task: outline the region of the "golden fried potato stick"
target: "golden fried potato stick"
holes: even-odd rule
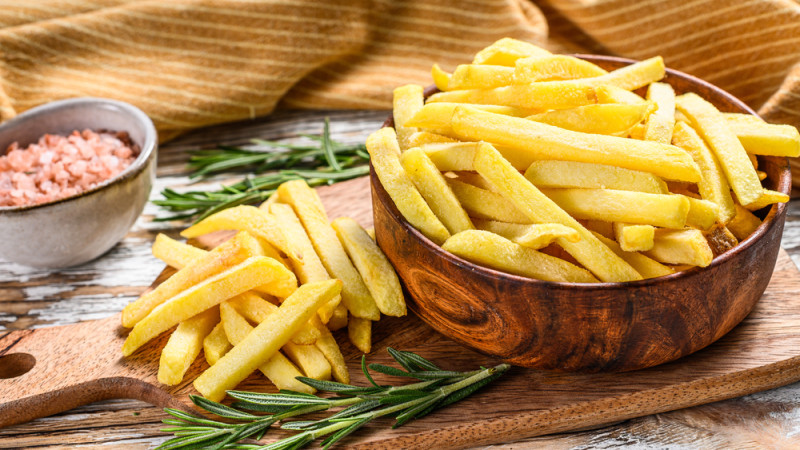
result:
[[[280,352],[277,352],[257,368],[279,389],[285,389],[312,394],[317,390],[297,380],[296,377],[304,375],[299,369],[288,359]],[[243,316],[241,316],[227,301],[220,304],[220,313],[226,334],[230,339],[234,346],[239,345],[254,329]]]
[[[205,338],[203,341],[203,349],[206,360],[209,366],[213,365],[226,353],[233,347],[228,340],[222,323],[220,321]]]
[[[440,91],[448,91],[449,87],[450,80],[452,75],[446,72],[440,68],[438,64],[433,64],[431,72],[434,83]]]
[[[434,94],[427,98],[428,103],[441,102],[448,102],[507,106],[519,108],[540,110],[573,108],[579,106],[596,103],[596,95],[593,87],[585,84],[580,84],[573,81],[547,81],[521,85],[513,85],[489,89],[476,89],[454,90]]]
[[[700,229],[704,231],[712,228],[720,219],[719,208],[717,204],[707,200],[697,199],[687,196],[686,197],[689,201],[690,206],[686,221],[686,225],[691,227]]]
[[[514,168],[489,144],[483,144],[476,153],[475,166],[478,172],[485,178],[522,213],[535,223],[558,223],[573,228],[580,234],[581,240],[575,243],[563,238],[558,239],[557,243],[598,278],[602,281],[631,281],[641,279],[641,275],[604,245],[576,220],[547,197]]]
[[[540,188],[600,188],[642,192],[656,194],[667,194],[668,190],[665,182],[651,173],[637,170],[628,169],[607,165],[581,162],[550,160],[540,160],[532,163],[525,172],[525,177],[535,185]]]
[[[741,241],[746,239],[762,224],[761,219],[745,208],[737,204],[735,207],[736,214],[727,224],[727,228],[731,231],[736,238]]]
[[[500,194],[495,192],[480,188],[456,179],[448,179],[448,184],[466,211],[474,218],[521,224],[531,224],[531,219],[517,209],[516,206]]]
[[[173,268],[180,269],[192,261],[202,258],[207,252],[202,249],[176,241],[161,233],[158,233],[152,247],[152,252],[155,257]]]
[[[474,223],[478,229],[494,233],[522,246],[536,250],[543,248],[549,245],[559,238],[564,238],[572,242],[576,242],[580,240],[580,236],[577,231],[569,227],[558,224],[522,224],[494,221],[495,220],[474,219]]]
[[[552,53],[540,47],[530,43],[510,38],[502,38],[475,54],[472,64],[479,64],[500,65],[514,67],[517,59],[537,56],[542,57],[551,56]]]
[[[670,264],[687,264],[687,265],[704,267],[708,266],[713,260],[713,252],[701,230],[693,229],[674,230],[664,229],[657,229],[654,241],[654,247],[649,251],[644,253],[648,256],[660,262]]]
[[[451,235],[446,228],[431,210],[401,165],[399,158],[399,149],[394,130],[387,127],[373,133],[367,138],[366,147],[370,154],[373,167],[382,185],[391,198],[400,212],[409,222],[413,226],[438,245],[442,243]]]
[[[713,227],[704,233],[707,241],[713,253],[714,257],[716,257],[734,247],[738,244],[738,240],[726,226],[722,224],[717,224]]]
[[[273,218],[268,214],[253,206],[241,205],[220,211],[207,217],[181,232],[181,236],[185,238],[194,238],[215,231],[233,229],[247,231],[254,236],[265,240],[278,249],[290,258],[301,261],[303,256],[292,247]]]
[[[462,139],[482,141],[517,149],[530,153],[535,159],[555,159],[604,164],[652,173],[662,178],[680,181],[697,182],[700,178],[700,171],[695,163],[685,150],[669,145],[645,141],[638,141],[615,136],[595,135],[570,131],[556,127],[523,119],[480,111],[463,105],[455,110],[451,124],[455,133]]]
[[[533,82],[563,80],[568,80],[597,77],[608,73],[607,71],[592,63],[581,59],[566,55],[552,55],[543,57],[538,56],[516,59],[513,81],[516,84],[524,84]]]
[[[655,228],[651,225],[633,224],[614,222],[613,228],[615,239],[623,251],[627,252],[646,251],[652,249],[654,241]]]
[[[293,270],[301,284],[327,280],[331,278],[325,267],[317,254],[309,237],[291,206],[277,203],[270,206],[270,211],[283,230],[288,239],[305,255],[302,262],[292,261]],[[336,307],[341,300],[341,296],[336,296],[330,302],[319,309],[318,314],[323,323],[327,323]]]
[[[184,261],[182,268],[154,289],[144,294],[133,302],[126,305],[121,314],[122,326],[129,328],[133,327],[158,306],[178,294],[196,285],[207,278],[214,276],[243,262],[251,257],[262,255],[262,250],[256,239],[246,232],[241,232],[209,252],[204,252],[203,258]],[[173,259],[189,256],[190,251],[172,254]],[[160,245],[170,244],[171,239],[164,237],[159,240]]]
[[[228,303],[237,309],[238,313],[252,322],[259,323],[266,319],[267,316],[275,312],[279,307],[252,292],[246,292],[228,300]],[[292,336],[291,342],[300,345],[307,345],[315,343],[322,333],[320,331],[314,322],[310,321],[301,327],[296,334]]]
[[[646,140],[668,144],[672,143],[672,137],[675,121],[675,94],[673,89],[670,84],[655,82],[648,87],[647,95],[647,99],[656,103],[657,109],[654,114],[649,116],[646,123],[644,139]]]
[[[656,108],[652,101],[634,104],[613,103],[601,104],[591,104],[568,109],[555,110],[527,116],[526,119],[558,127],[564,129],[578,132],[618,136],[627,136],[630,129],[652,115]]]
[[[451,118],[456,108],[463,105],[462,103],[446,102],[435,102],[425,104],[418,112],[407,121],[407,125],[435,131],[446,136],[452,136],[452,130],[450,127]],[[482,105],[477,104],[469,106],[484,111],[517,117],[526,117],[536,113],[536,110],[497,105]]]
[[[204,340],[220,320],[219,309],[215,306],[180,323],[170,336],[169,340],[162,350],[158,370],[157,378],[160,383],[172,386],[179,384],[183,379],[184,375],[203,347]]]
[[[440,172],[455,171],[474,171],[473,161],[475,152],[479,144],[478,142],[455,142],[453,143],[429,144],[421,147],[435,165]],[[530,166],[535,160],[527,153],[511,148],[500,146],[498,150],[513,166],[519,170],[524,170]]]
[[[344,250],[328,220],[327,215],[323,215],[314,204],[316,199],[314,190],[308,186],[304,180],[293,180],[279,185],[278,192],[281,199],[291,205],[304,227],[319,257],[329,274],[343,282],[341,297],[343,303],[354,316],[368,318],[376,320],[380,317],[380,313],[372,297],[363,281]]]
[[[518,275],[549,281],[585,283],[597,282],[596,278],[588,271],[564,260],[543,253],[517,244],[499,235],[484,230],[468,230],[451,236],[443,245],[443,249],[474,263],[505,272]]]
[[[194,381],[194,387],[205,397],[213,401],[220,401],[224,396],[226,391],[233,388],[274,355],[288,342],[293,334],[314,315],[319,307],[341,292],[342,282],[337,279],[303,285],[283,302],[280,308],[259,325],[242,341]]]
[[[401,151],[403,151],[409,148],[408,141],[410,136],[419,130],[414,127],[406,125],[408,119],[414,116],[423,106],[424,101],[423,96],[423,86],[413,84],[409,84],[394,89],[393,96],[393,118],[398,141]]]
[[[408,175],[438,219],[444,224],[450,234],[454,234],[474,227],[468,216],[449,187],[443,175],[423,150],[419,148],[407,150],[401,157],[401,164]]]
[[[596,237],[603,243],[609,247],[613,252],[623,259],[635,269],[645,278],[652,278],[671,274],[675,273],[675,269],[660,263],[638,252],[629,252],[623,251],[618,243],[613,240],[603,236],[597,232],[593,232]]]
[[[347,326],[349,314],[347,309],[344,305],[340,303],[334,311],[328,323],[326,324],[328,329],[331,331],[335,331]]]
[[[646,100],[633,92],[627,90],[619,87],[607,85],[602,85],[595,88],[597,99],[599,104],[612,103],[637,104],[645,102]]]
[[[760,209],[776,203],[785,203],[790,200],[790,196],[781,192],[762,188],[761,195],[752,203],[744,205],[746,208],[752,211],[756,211]]]
[[[800,156],[800,133],[796,127],[789,125],[765,123],[760,117],[748,114],[728,113],[723,113],[728,125],[735,134],[746,151],[750,154],[796,157]]]
[[[350,340],[357,349],[363,353],[369,353],[371,350],[371,321],[367,319],[361,319],[353,316],[348,323],[348,335]]]
[[[643,87],[660,80],[665,76],[665,65],[661,56],[656,56],[618,69],[601,76],[576,80],[572,80],[576,83],[581,83],[596,87],[606,85],[615,86],[630,91]]]
[[[702,174],[701,180],[697,182],[698,190],[702,198],[718,205],[719,220],[723,223],[729,222],[735,214],[734,205],[727,179],[717,158],[706,145],[704,141],[690,125],[682,120],[675,123],[673,135],[673,141],[674,145],[684,148],[692,157],[698,165]]]
[[[252,289],[271,280],[295,280],[295,275],[274,259],[256,255],[235,266],[209,278],[174,296],[157,308],[136,324],[129,334],[123,345],[122,352],[124,356],[128,356],[145,343],[177,324],[228,299]]]
[[[364,281],[382,314],[396,317],[405,316],[407,312],[406,305],[402,290],[397,274],[383,252],[360,225],[351,218],[341,217],[333,221],[332,225],[347,253]]]
[[[509,67],[498,65],[487,65],[463,64],[457,66],[451,77],[448,86],[448,90],[479,89],[487,89],[505,86],[512,84],[515,70],[513,67]]]
[[[429,144],[446,143],[453,143],[457,142],[456,140],[447,136],[427,131],[420,131],[415,133],[414,133],[409,137],[408,142],[409,148],[417,147]]]
[[[322,333],[320,337],[314,344],[324,355],[331,367],[331,371],[334,379],[341,383],[349,384],[350,380],[349,372],[339,346],[328,328],[322,325],[321,329]]]
[[[736,136],[731,130],[724,116],[713,105],[696,94],[690,93],[676,97],[676,107],[690,120],[692,125],[714,153],[725,175],[728,182],[740,203],[746,207],[760,198],[763,189],[753,166],[745,150]]]

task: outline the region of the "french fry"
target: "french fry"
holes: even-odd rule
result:
[[[288,342],[282,349],[286,356],[298,366],[307,377],[320,380],[331,380],[331,365],[320,350],[314,345],[299,345]]]
[[[705,232],[705,236],[714,256],[715,257],[738,245],[738,240],[726,226],[721,224],[715,224],[717,225]]]
[[[348,335],[350,340],[357,349],[363,353],[369,353],[371,350],[371,321],[368,319],[363,319],[355,317],[352,317],[348,324]]]
[[[152,252],[154,256],[169,266],[177,269],[181,269],[191,261],[202,258],[207,252],[199,248],[176,241],[163,234],[159,233],[156,237],[152,247]]]
[[[491,232],[480,230],[469,230],[452,235],[443,245],[443,249],[474,263],[509,273],[549,281],[587,283],[597,282],[596,278],[588,271],[563,260],[520,245]]]
[[[450,234],[445,227],[434,214],[400,164],[399,155],[399,149],[394,131],[387,127],[375,132],[368,137],[366,145],[371,157],[373,167],[382,185],[394,202],[397,208],[409,223],[437,244],[443,243]]]
[[[226,353],[233,347],[228,340],[222,323],[220,321],[205,338],[203,341],[203,349],[206,360],[209,366],[213,365]]]
[[[613,226],[614,235],[622,250],[627,252],[646,251],[652,249],[654,242],[655,229],[652,225],[631,224],[615,222]]]
[[[692,157],[698,165],[702,173],[702,179],[696,183],[701,197],[714,203],[718,206],[720,222],[726,223],[732,219],[735,214],[733,198],[730,193],[730,187],[717,158],[706,145],[703,140],[690,125],[683,121],[679,121],[675,124],[673,136],[673,144],[685,149]]]
[[[759,117],[747,114],[723,113],[729,127],[735,134],[746,151],[751,154],[796,157],[800,156],[800,133],[797,128],[790,125],[768,124]]]
[[[478,229],[494,233],[522,246],[536,250],[543,248],[549,245],[559,238],[564,238],[572,242],[576,242],[580,240],[580,236],[577,231],[569,227],[558,224],[533,224],[529,225],[503,222],[488,220],[476,219],[475,224]]]
[[[625,89],[619,87],[607,85],[596,86],[595,90],[598,102],[602,104],[609,103],[618,103],[633,104],[642,103],[646,101],[645,99],[634,93]]]
[[[753,212],[776,203],[787,203],[790,199],[789,195],[776,191],[762,188],[761,195],[753,202],[743,206]]]
[[[314,344],[323,354],[331,366],[331,372],[334,379],[341,383],[349,384],[350,380],[349,372],[339,346],[330,331],[323,325],[321,328],[321,336]]]
[[[696,164],[684,150],[673,146],[645,141],[637,141],[615,136],[593,135],[571,131],[523,119],[494,114],[466,107],[457,107],[454,113],[451,125],[454,131],[460,138],[468,140],[480,140],[529,152],[535,159],[554,159],[605,164],[636,170],[649,172],[663,178],[681,181],[698,182],[701,175]]]
[[[481,64],[500,65],[514,67],[517,60],[521,58],[537,56],[543,57],[553,55],[548,51],[530,43],[510,38],[503,38],[478,52],[473,59],[473,64]]]
[[[685,225],[702,230],[709,230],[716,224],[719,219],[719,207],[714,203],[710,201],[692,198],[687,196],[690,206]]]
[[[515,74],[515,68],[497,65],[487,65],[463,64],[457,66],[451,77],[450,81],[448,85],[448,90],[477,89],[487,89],[511,85]]]
[[[297,380],[296,377],[303,375],[297,367],[282,354],[278,351],[265,362],[257,367],[279,390],[286,389],[310,394],[315,392],[315,389]],[[231,306],[227,302],[223,302],[220,306],[220,311],[225,332],[235,346],[244,341],[254,328]]]
[[[393,95],[393,115],[398,141],[401,151],[409,148],[408,141],[411,135],[419,130],[414,127],[407,126],[406,123],[410,117],[413,117],[423,106],[423,89],[421,85],[409,84],[395,89]]]
[[[315,250],[302,224],[290,205],[282,204],[273,204],[270,208],[270,212],[281,227],[287,237],[299,251],[303,252],[304,258],[302,262],[292,261],[293,270],[301,284],[326,280],[331,278]],[[334,310],[341,300],[341,296],[336,296],[330,302],[319,309],[318,314],[323,323],[327,323]]]
[[[644,279],[653,278],[671,274],[675,272],[673,268],[662,264],[638,252],[629,252],[623,251],[618,243],[613,240],[599,234],[600,233],[593,232],[598,239],[612,250],[616,254],[623,259],[641,274]]]
[[[278,249],[290,258],[301,261],[303,255],[292,248],[291,244],[287,241],[280,228],[272,217],[254,206],[242,205],[231,208],[225,209],[209,216],[181,232],[181,236],[185,238],[194,238],[215,231],[233,229],[247,231],[254,236],[265,240]]]
[[[128,356],[145,343],[177,324],[226,300],[272,280],[292,280],[296,277],[275,259],[261,256],[256,256],[213,276],[174,296],[154,310],[134,326],[123,345],[122,352],[124,356]]]
[[[594,64],[584,60],[566,55],[551,55],[549,56],[538,56],[527,58],[521,58],[516,60],[513,76],[513,82],[516,84],[524,84],[533,82],[576,79],[596,77],[607,74],[608,72]]]
[[[122,326],[131,328],[147,316],[155,308],[174,296],[208,278],[219,274],[243,262],[251,257],[262,255],[262,250],[258,243],[249,233],[241,232],[209,252],[205,253],[203,258],[190,261],[184,261],[184,266],[169,278],[154,289],[144,294],[135,301],[126,305],[121,314]],[[173,253],[173,259],[183,255]],[[162,244],[166,239],[162,238]]]
[[[576,83],[587,84],[594,87],[605,85],[615,86],[627,90],[632,91],[660,80],[665,76],[665,66],[662,57],[657,56],[621,68],[597,77],[573,80]]]
[[[408,119],[407,125],[436,131],[446,136],[452,136],[452,131],[450,124],[453,113],[457,107],[462,106],[462,103],[444,102],[426,103],[415,115]],[[481,110],[489,112],[517,117],[525,117],[535,113],[535,110],[496,105],[471,105],[471,107]]]
[[[651,116],[656,106],[650,102],[633,104],[613,103],[605,104],[593,104],[575,107],[570,109],[554,110],[525,117],[530,120],[577,132],[618,136],[626,136],[631,128]]]
[[[558,223],[577,230],[582,240],[570,243],[567,239],[561,238],[556,242],[598,278],[602,281],[629,281],[641,279],[640,275],[629,265],[598,240],[584,227],[540,191],[515,169],[489,144],[483,144],[477,151],[475,159],[476,170],[485,178],[522,213],[535,223]]]
[[[736,215],[727,223],[727,227],[739,241],[747,239],[761,224],[761,220],[751,212],[745,208],[739,205],[735,205]]]
[[[433,64],[432,69],[432,77],[437,88],[441,91],[447,91],[449,87],[449,83],[452,75],[448,73],[441,69],[438,64]]]
[[[364,281],[381,313],[385,315],[398,317],[407,315],[406,304],[398,277],[394,269],[382,251],[357,222],[350,218],[343,217],[333,220],[332,225],[348,255]],[[410,150],[406,155],[410,154],[414,150]]]
[[[161,353],[157,378],[160,383],[172,386],[179,384],[183,379],[184,375],[203,347],[204,339],[220,321],[219,308],[211,308],[180,323],[170,336]]]
[[[213,401],[220,401],[224,396],[226,390],[232,389],[257,368],[278,352],[290,339],[300,326],[308,321],[319,307],[341,292],[342,282],[337,279],[303,285],[288,298],[283,303],[276,312],[268,316],[266,320],[260,324],[242,341],[194,381],[194,387],[205,397]]]
[[[427,98],[428,103],[441,102],[450,102],[492,105],[498,105],[541,110],[554,109],[565,109],[595,103],[596,99],[594,88],[590,86],[569,81],[549,81],[520,85],[514,85],[490,89],[476,89],[454,90],[434,94]]]
[[[648,88],[647,95],[647,99],[656,103],[657,109],[654,114],[650,115],[647,119],[644,138],[646,140],[668,144],[672,143],[672,137],[675,121],[675,94],[673,89],[669,84],[665,83],[653,82]]]
[[[666,195],[629,191],[605,189],[588,189],[572,188],[558,189],[544,188],[540,191],[562,209],[575,218],[649,225],[668,228],[681,228],[685,226],[690,207],[690,203],[687,197],[676,195]]]
[[[736,136],[730,129],[724,117],[712,104],[693,93],[687,93],[676,98],[676,106],[689,120],[698,133],[713,151],[727,179],[739,202],[744,206],[756,201],[761,197],[762,187],[754,168],[749,159],[743,147]]]
[[[328,323],[326,324],[328,329],[331,331],[335,331],[347,326],[349,313],[347,309],[344,305],[340,303],[334,311]]]
[[[431,144],[421,147],[436,166],[438,170],[442,172],[453,171],[470,171],[474,170],[473,159],[479,143],[475,142],[460,142],[456,143]],[[513,166],[519,170],[525,170],[535,161],[530,155],[515,149],[504,147],[499,147],[498,150]]]
[[[447,136],[427,131],[419,131],[409,136],[408,142],[409,148],[417,147],[429,144],[448,143],[453,143],[457,142],[456,140]]]
[[[462,206],[470,216],[475,218],[522,224],[530,224],[532,220],[518,210],[512,203],[501,195],[497,193],[477,187],[456,179],[447,179],[448,184]]]
[[[269,213],[271,205],[276,203],[280,203],[279,197],[277,193],[274,193],[268,197],[265,201],[260,204],[258,208],[263,211]]]
[[[599,164],[569,161],[548,160],[534,161],[525,172],[525,177],[537,187],[558,188],[601,188],[642,192],[656,194],[667,194],[668,190],[665,182],[652,173]]]
[[[651,258],[663,263],[672,264],[685,264],[693,266],[706,267],[712,262],[713,257],[713,253],[705,237],[701,231],[696,229],[684,229],[680,230],[658,229],[655,235],[653,248],[644,254]]]
[[[596,234],[601,235],[609,239],[613,240],[616,238],[612,222],[603,221],[599,220],[582,220],[581,223],[589,230]]]
[[[474,227],[468,216],[449,187],[444,177],[424,151],[419,148],[406,151],[401,157],[401,164],[431,209],[437,217],[445,226],[450,234],[454,234]]]
[[[282,199],[291,205],[306,230],[308,236],[327,271],[333,277],[342,280],[343,285],[341,297],[344,304],[353,316],[368,318],[376,320],[380,317],[380,313],[369,291],[350,260],[338,239],[326,216],[323,216],[313,205],[314,191],[302,180],[294,180],[280,184],[278,191]]]
[[[638,124],[630,129],[628,136],[629,138],[639,140],[644,140],[645,136],[645,130],[646,132],[645,126],[641,124]]]
[[[245,292],[227,301],[232,307],[236,308],[237,312],[248,320],[255,323],[260,323],[277,310],[277,306],[251,292]],[[304,325],[291,337],[291,342],[300,345],[306,345],[313,344],[321,336],[321,331],[310,321]]]

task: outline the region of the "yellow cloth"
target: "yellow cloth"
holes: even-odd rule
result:
[[[535,0],[358,0],[334,2],[321,0],[156,0],[0,0],[0,119],[7,119],[34,106],[56,99],[86,95],[116,98],[135,104],[151,116],[165,138],[195,127],[269,114],[276,106],[292,108],[390,108],[392,87],[411,82],[431,85],[430,66],[436,61],[446,70],[469,60],[476,51],[505,35],[531,41],[558,52],[610,53],[639,59],[661,54],[669,67],[688,72],[726,89],[755,108],[769,121],[800,125],[800,4],[790,0],[684,0]]]

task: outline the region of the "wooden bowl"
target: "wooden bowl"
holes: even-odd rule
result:
[[[707,268],[697,268],[662,277],[633,282],[588,284],[548,282],[509,274],[474,264],[443,250],[410,225],[401,215],[372,170],[371,178],[375,233],[378,243],[396,269],[410,296],[409,306],[422,320],[441,333],[470,348],[513,364],[537,369],[590,372],[635,370],[668,362],[702,349],[724,335],[748,315],[766,288],[775,265],[786,214],[786,204],[775,204],[762,216],[766,219],[753,234],[734,248],[718,257]],[[696,92],[725,112],[755,113],[743,103],[721,89],[689,75],[668,69],[665,80],[679,93]],[[760,157],[760,169],[768,173],[765,187],[787,193],[791,187],[790,169],[786,158]],[[579,56],[610,70],[634,63],[626,58]]]

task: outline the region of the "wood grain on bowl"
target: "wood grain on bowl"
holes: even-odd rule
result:
[[[750,312],[766,288],[776,262],[786,211],[786,204],[773,204],[759,229],[735,248],[719,256],[705,269],[697,268],[663,277],[628,283],[574,284],[546,282],[507,274],[473,264],[442,250],[408,224],[395,207],[373,172],[371,173],[375,229],[378,243],[396,268],[410,294],[410,306],[424,321],[443,334],[471,348],[514,364],[541,369],[568,371],[628,371],[663,364],[702,349],[726,334]],[[720,111],[755,114],[746,105],[718,88],[688,75],[668,69],[664,81],[672,85],[678,95],[693,91],[713,103]],[[764,187],[788,193],[792,181],[786,158],[760,157],[760,168],[769,174]],[[619,57],[580,56],[610,70],[632,63]]]

